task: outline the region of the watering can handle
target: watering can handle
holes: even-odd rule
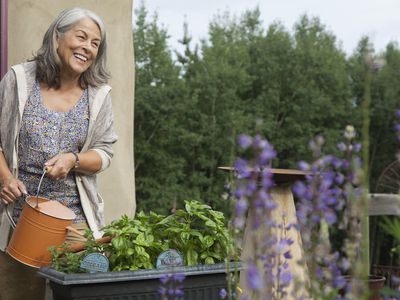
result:
[[[16,227],[16,224],[13,219],[11,215],[11,213],[9,209],[9,204],[7,204],[6,206],[5,204],[5,209],[7,217],[13,229],[17,228]],[[25,197],[25,201],[28,196],[29,198],[29,194],[26,194]]]
[[[43,173],[39,182],[38,189],[37,187],[36,199],[37,199],[36,203],[36,207],[38,207],[38,197],[42,181],[47,171],[48,172],[51,168],[51,166],[45,166],[43,169]],[[9,210],[9,205],[7,204],[5,208],[7,217],[13,229],[17,228],[16,227],[16,224],[13,219]],[[26,194],[25,196],[25,200],[30,195]]]
[[[15,229],[16,225],[13,219],[9,210],[9,206],[8,203],[5,207],[6,214],[12,228]]]

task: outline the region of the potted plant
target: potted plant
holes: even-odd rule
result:
[[[226,288],[226,265],[224,261],[227,256],[231,243],[223,214],[213,210],[209,206],[196,201],[185,201],[185,209],[178,209],[174,214],[167,216],[160,215],[153,212],[146,214],[142,212],[138,213],[135,219],[124,216],[104,228],[104,235],[110,237],[110,242],[103,244],[96,243],[88,231],[85,251],[79,254],[70,253],[68,246],[52,247],[53,260],[52,267],[41,268],[38,273],[49,280],[55,299],[77,299],[81,297],[96,297],[96,299],[122,299],[128,296],[143,299],[154,299],[159,294],[160,280],[170,273],[179,274],[185,278],[184,282],[179,284],[186,299],[204,299],[205,295],[210,299],[215,299],[222,288]],[[99,252],[107,255],[110,265],[110,272],[89,274],[79,267],[83,258],[92,252]],[[170,249],[174,249],[181,253],[186,266],[180,266],[163,269],[155,269],[157,258],[162,252]]]

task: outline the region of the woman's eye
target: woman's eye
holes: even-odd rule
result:
[[[98,48],[99,46],[100,45],[96,43],[92,43],[92,45],[94,48]]]

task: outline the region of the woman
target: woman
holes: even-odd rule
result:
[[[106,56],[106,33],[102,20],[93,12],[79,8],[64,10],[52,23],[45,34],[42,45],[37,54],[30,62],[15,66],[5,75],[0,84],[0,180],[1,188],[0,197],[5,205],[13,206],[13,218],[17,222],[21,212],[25,194],[35,194],[44,168],[48,169],[40,191],[40,196],[51,199],[56,199],[70,208],[75,214],[74,226],[81,231],[88,227],[94,232],[95,238],[100,236],[100,228],[104,225],[103,202],[96,190],[96,174],[108,167],[113,154],[111,146],[118,139],[113,129],[113,118],[110,94],[110,87],[106,84],[109,76],[105,68]],[[0,228],[0,250],[5,250],[10,232],[10,225],[3,213]],[[70,236],[66,238],[73,242],[74,237]]]

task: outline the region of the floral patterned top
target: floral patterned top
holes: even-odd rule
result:
[[[78,152],[80,151],[86,139],[89,122],[89,114],[88,91],[86,88],[82,96],[74,107],[67,112],[58,112],[47,109],[43,104],[40,89],[40,84],[36,80],[31,94],[28,99],[23,114],[19,136],[18,154],[19,164],[19,179],[25,184],[30,195],[36,195],[37,189],[41,175],[43,174],[43,167],[45,162],[59,153]],[[82,208],[73,172],[68,174],[67,178],[63,180],[55,180],[44,177],[38,196],[59,201],[68,207],[75,213],[76,217],[73,222],[77,223],[86,221]],[[24,201],[23,196],[15,202],[13,217],[15,222],[17,222],[21,212]]]

